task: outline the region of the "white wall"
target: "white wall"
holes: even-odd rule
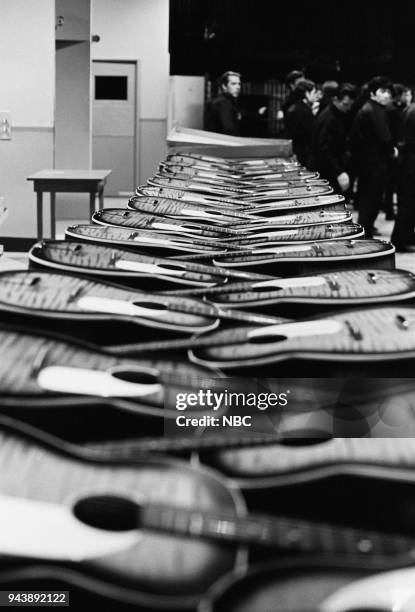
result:
[[[53,134],[54,112],[55,70],[55,17],[54,0],[0,0],[0,110],[7,110],[11,111],[12,133],[12,141],[0,141],[0,194],[5,196],[9,212],[8,218],[0,228],[0,235],[17,236],[35,236],[36,229],[35,216],[36,199],[33,190],[33,184],[26,181],[27,175],[41,169],[53,167]]]
[[[54,0],[0,0],[0,84],[0,108],[11,110],[13,126],[52,127],[54,108]]]
[[[139,78],[138,102],[140,122],[138,131],[140,159],[139,171],[140,181],[143,182],[154,170],[161,158],[165,157],[166,147],[165,143],[166,135],[167,99],[169,68],[168,38],[169,22],[169,0],[93,0],[92,11],[92,33],[100,36],[100,42],[91,44],[92,59],[111,60],[138,60]]]
[[[175,75],[169,77],[168,108],[167,126],[169,133],[175,124],[184,127],[203,130],[204,106],[204,99],[205,81],[204,77],[196,76],[181,76]]]

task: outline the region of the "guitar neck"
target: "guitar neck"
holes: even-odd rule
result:
[[[382,534],[378,532],[292,518],[280,517],[272,517],[264,515],[252,515],[245,518],[237,518],[228,514],[210,513],[183,508],[176,508],[166,505],[151,504],[142,507],[140,513],[140,525],[147,528],[183,534],[191,536],[293,551],[310,552],[319,552],[327,554],[344,554],[356,556],[368,556],[383,557],[391,555],[404,555],[411,552],[415,544],[410,538],[393,534]]]

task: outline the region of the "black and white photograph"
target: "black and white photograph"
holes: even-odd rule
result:
[[[79,612],[415,612],[415,4],[323,0],[319,3],[266,0],[0,0],[0,607],[66,608]]]

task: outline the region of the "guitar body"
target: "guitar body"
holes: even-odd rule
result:
[[[274,203],[283,200],[290,200],[300,198],[314,197],[332,194],[334,190],[327,184],[323,182],[318,184],[313,183],[305,185],[297,185],[283,187],[267,190],[269,191],[258,191],[253,195],[242,195],[241,199],[252,204]]]
[[[216,585],[202,601],[198,608],[198,612],[318,612],[320,604],[337,591],[370,573],[363,563],[359,566],[355,563],[339,560],[335,558],[324,561],[320,558],[310,559],[307,566],[307,560],[288,560],[283,563],[275,563],[254,568],[246,576],[239,578],[227,577],[220,583]],[[350,612],[345,610],[339,610],[335,612]],[[355,608],[352,612],[363,609]]]
[[[345,200],[343,196],[333,193],[329,195],[315,195],[311,193],[284,199],[276,199],[272,202],[266,203],[255,202],[245,207],[244,210],[247,214],[254,215],[261,217],[272,217],[299,211],[311,211],[317,208],[323,208],[335,206],[339,210],[344,210],[345,204]]]
[[[301,276],[248,283],[231,283],[222,287],[188,290],[181,293],[190,296],[193,291],[195,297],[204,297],[218,306],[235,309],[249,308],[256,312],[264,312],[289,315],[293,317],[302,317],[340,307],[361,306],[415,299],[415,276],[406,270],[365,268],[345,270],[336,272],[324,272],[309,276]],[[181,291],[176,292],[179,296]]]
[[[320,408],[298,409],[278,415],[269,415],[269,426],[275,425],[283,438],[283,443],[253,448],[237,449],[226,449],[204,455],[204,460],[236,482],[245,491],[272,490],[276,488],[320,481],[347,474],[360,478],[378,478],[380,482],[378,495],[385,480],[414,482],[415,454],[412,438],[404,437],[404,429],[415,422],[411,410],[411,396],[414,391],[414,382],[406,381],[406,391],[397,382],[389,387],[389,394],[385,399],[381,397],[386,385],[379,383],[381,390],[377,394],[375,389],[376,379],[372,379],[367,399],[357,409],[352,403],[363,389],[358,379],[349,384],[357,389],[355,395],[350,388],[349,402],[340,395],[332,404]]]
[[[189,236],[179,237],[172,232],[161,234],[155,231],[143,230],[131,230],[126,227],[118,227],[98,225],[79,225],[68,227],[65,231],[65,237],[69,240],[78,240],[98,244],[111,245],[140,250],[141,252],[163,257],[173,257],[185,254],[204,254],[217,253],[222,247],[213,240],[202,240]],[[228,245],[229,250],[238,250],[237,246]]]
[[[205,286],[213,285],[224,282],[227,278],[261,279],[266,280],[267,276],[241,272],[233,273],[210,266],[206,266],[190,262],[180,262],[175,260],[159,258],[124,249],[86,243],[63,241],[49,241],[43,240],[33,246],[29,252],[29,259],[31,267],[39,267],[79,274],[85,274],[142,289],[159,291],[176,285]]]
[[[176,178],[180,180],[188,180],[190,179],[205,184],[232,186],[243,188],[248,188],[252,186],[251,182],[244,180],[242,176],[228,175],[216,173],[212,171],[189,169],[189,167],[183,167],[176,165],[170,165],[168,168],[164,167],[160,168],[153,178],[163,177],[172,178]]]
[[[243,234],[247,232],[255,232],[259,229],[293,228],[331,223],[344,223],[352,221],[352,216],[345,206],[340,204],[334,204],[309,210],[284,214],[284,211],[264,219],[258,218],[253,210],[250,215],[240,212],[229,209],[224,211],[214,207],[200,204],[193,204],[170,199],[144,196],[136,196],[128,202],[128,208],[146,214],[172,218],[205,221],[215,224],[229,225],[237,231]]]
[[[327,180],[314,177],[309,178],[299,177],[286,177],[280,174],[267,176],[267,179],[252,181],[242,175],[238,177],[225,176],[203,171],[197,171],[190,173],[177,170],[166,171],[162,170],[152,177],[152,181],[165,177],[185,181],[190,180],[204,185],[225,186],[223,187],[231,186],[242,189],[253,190],[256,192],[267,192],[276,189],[283,189],[291,187],[305,187],[309,185],[320,186],[329,184]]]
[[[395,248],[388,242],[373,239],[367,240],[339,240],[307,245],[283,247],[274,253],[255,254],[245,255],[232,254],[221,256],[213,256],[214,265],[228,269],[243,269],[258,273],[266,273],[278,276],[292,276],[332,270],[340,270],[372,267],[377,268],[395,268]]]
[[[211,257],[240,251],[243,256],[245,250],[256,250],[261,248],[275,245],[296,244],[315,242],[361,238],[365,234],[363,229],[360,225],[349,223],[333,224],[310,226],[285,230],[269,228],[250,233],[247,238],[241,233],[237,238],[233,233],[229,239],[227,233],[224,240],[221,233],[217,239],[210,237],[202,239],[190,235],[179,237],[172,232],[161,234],[155,231],[143,230],[132,230],[122,227],[85,225],[68,227],[64,235],[70,240],[84,240],[91,243],[111,245],[140,250],[151,255],[184,259],[190,261],[207,260]]]
[[[286,181],[304,181],[315,180],[319,178],[319,173],[311,171],[288,170],[279,172],[275,172],[271,170],[264,171],[260,174],[256,171],[234,172],[210,165],[195,164],[189,163],[174,163],[169,161],[159,163],[159,174],[184,174],[190,177],[198,176],[211,178],[212,176],[224,181],[264,183],[277,180]]]
[[[104,440],[110,438],[162,435],[165,419],[176,419],[175,400],[177,393],[200,389],[201,382],[206,381],[214,386],[219,373],[198,367],[176,358],[171,360],[156,357],[123,357],[87,344],[54,334],[3,325],[0,330],[0,412],[66,439],[78,441],[93,439]]]
[[[216,242],[217,248],[230,245],[242,249],[252,249],[252,250],[274,245],[286,245],[332,241],[335,240],[356,239],[364,237],[364,231],[361,225],[350,223],[345,223],[331,224],[320,225],[312,225],[296,228],[283,229],[270,227],[265,229],[252,230],[246,238],[241,231],[239,237],[227,237],[220,243]],[[238,256],[243,256],[243,254],[234,253]],[[187,257],[192,257],[193,253]],[[195,258],[199,257],[196,253]]]
[[[156,231],[159,233],[166,233],[170,234],[175,231],[181,234],[196,238],[200,238],[223,239],[227,237],[239,235],[233,229],[229,228],[188,221],[185,222],[173,219],[165,219],[152,215],[143,214],[136,211],[125,209],[102,209],[93,213],[92,222],[101,225],[122,227],[140,230]]]
[[[13,323],[17,325],[30,325],[50,331],[58,324],[60,333],[106,347],[107,352],[116,350],[118,354],[132,355],[140,354],[140,346],[154,340],[155,335],[159,342],[171,341],[175,338],[189,337],[196,333],[214,329],[220,325],[239,325],[243,322],[254,325],[268,325],[288,320],[278,317],[265,316],[238,310],[219,309],[208,301],[177,296],[170,296],[129,289],[122,286],[93,280],[87,277],[40,270],[0,272],[0,310],[3,322]],[[180,346],[172,348],[174,356],[179,352]]]
[[[313,209],[288,212],[288,215],[283,212],[263,218],[256,216],[254,211],[251,212],[251,219],[247,222],[239,224],[235,228],[240,232],[255,232],[259,229],[268,229],[272,230],[280,228],[283,229],[305,227],[319,225],[343,223],[347,223],[352,221],[352,216],[345,206],[340,204],[333,204],[326,207],[321,207]]]
[[[224,210],[232,209],[238,211],[246,208],[250,208],[249,204],[243,200],[230,196],[223,196],[211,193],[199,193],[192,191],[188,191],[180,187],[152,186],[146,184],[137,187],[135,194],[139,197],[143,196],[148,197],[165,198],[177,200],[184,202],[202,204],[208,206],[220,207]]]
[[[193,191],[202,194],[209,194],[226,197],[233,197],[237,198],[246,196],[251,194],[251,190],[242,187],[225,184],[219,184],[214,181],[205,183],[196,181],[190,177],[176,178],[168,176],[162,176],[156,175],[146,180],[149,186],[178,188],[187,191]]]
[[[256,221],[256,216],[245,214],[242,207],[240,211],[236,209],[219,206],[216,208],[211,204],[200,204],[187,202],[165,197],[147,196],[135,196],[128,201],[128,208],[143,213],[163,217],[167,217],[177,219],[187,219],[193,221],[203,221],[225,226],[229,224],[235,225],[249,223]]]
[[[300,164],[292,159],[282,158],[253,158],[245,160],[239,159],[226,159],[222,157],[211,156],[190,152],[179,152],[167,155],[166,162],[173,163],[202,164],[209,167],[213,166],[218,167],[231,172],[236,171],[244,172],[248,171],[252,171],[259,168],[261,172],[270,169],[274,172],[276,167],[281,168],[281,172],[290,169],[297,170],[301,170]]]
[[[173,296],[169,297],[131,289],[109,283],[96,281],[86,277],[39,270],[24,271],[0,272],[0,309],[3,321],[16,322],[51,329],[58,324],[60,333],[68,333],[95,343],[104,345],[139,342],[154,338],[155,333],[159,339],[174,338],[214,329],[219,323],[215,313],[215,307],[205,301]]]
[[[298,186],[283,185],[279,188],[272,189],[263,192],[244,188],[218,184],[212,180],[212,184],[199,182],[190,178],[187,179],[171,178],[167,176],[154,176],[146,182],[151,186],[171,187],[203,194],[210,194],[227,197],[232,197],[239,198],[248,202],[269,202],[279,200],[322,195],[332,193],[333,189],[327,183]]]
[[[237,328],[205,334],[205,346],[195,347],[190,351],[190,358],[195,363],[216,367],[235,374],[244,372],[247,376],[291,376],[294,370],[297,376],[303,375],[302,368],[293,370],[293,361],[299,366],[302,360],[306,361],[307,372],[312,376],[319,376],[323,370],[325,376],[338,374],[343,371],[345,375],[369,373],[374,376],[380,375],[404,377],[412,376],[415,353],[415,334],[412,322],[415,318],[415,307],[397,305],[335,312],[290,324],[253,329]],[[312,366],[314,362],[320,374],[315,374]],[[282,365],[287,360],[287,366]]]
[[[219,507],[236,516],[243,516],[245,512],[243,500],[236,490],[229,490],[220,476],[209,470],[192,468],[186,463],[173,460],[148,458],[129,467],[78,461],[45,449],[13,434],[0,430],[1,498],[0,513],[4,527],[7,517],[7,529],[3,529],[0,538],[3,571],[0,571],[0,585],[15,584],[25,565],[29,568],[28,574],[39,580],[61,580],[67,587],[76,586],[106,599],[106,610],[116,600],[147,610],[193,610],[203,593],[222,576],[237,569],[244,571],[246,559],[244,549],[192,538],[145,530],[125,531],[123,505],[117,505],[115,499],[173,504],[208,511]],[[106,515],[101,506],[93,502],[93,496],[104,496],[108,501],[104,507],[110,514],[112,532],[107,532],[105,526]],[[70,527],[67,535],[58,524],[48,518],[48,513],[59,516],[59,508],[69,513],[60,519]],[[70,531],[77,533],[83,525],[85,530],[79,551]],[[88,525],[95,522],[103,526],[90,533]],[[112,539],[100,541],[89,537],[112,535]],[[81,500],[84,504],[75,517],[73,509]],[[27,514],[30,524],[22,522]],[[20,512],[7,511],[17,507]]]

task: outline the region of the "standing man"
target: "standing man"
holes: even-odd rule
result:
[[[304,72],[297,70],[293,70],[288,73],[285,80],[285,84],[288,92],[282,106],[282,110],[285,116],[288,110],[297,100],[293,97],[293,92],[298,81],[305,78]]]
[[[293,98],[295,101],[287,111],[285,119],[285,125],[287,136],[293,140],[293,151],[296,155],[301,165],[309,167],[311,160],[311,146],[314,117],[312,110],[313,105],[316,100],[316,88],[314,82],[306,79],[300,79],[297,83],[293,91]]]
[[[408,106],[407,101],[407,93],[408,89],[402,83],[394,83],[393,86],[394,95],[393,99],[386,109],[393,142],[394,145],[398,147],[401,135],[400,133],[403,111]],[[388,173],[383,205],[382,207],[385,212],[385,220],[391,220],[395,219],[394,208],[394,193],[398,191],[398,159],[391,159],[389,163]]]
[[[312,167],[319,172],[322,177],[328,180],[335,191],[342,193],[348,191],[350,184],[349,167],[350,163],[349,154],[349,124],[347,116],[351,109],[356,96],[355,86],[345,83],[333,89],[329,95],[329,100],[325,108],[316,118],[313,130],[312,149]]]
[[[414,234],[415,222],[415,104],[411,104],[402,112],[401,137],[401,159],[400,170],[398,178],[398,211],[391,239],[398,252],[404,252],[415,253],[415,238]]]
[[[385,107],[390,103],[392,92],[392,86],[389,80],[385,77],[378,76],[371,79],[368,85],[369,99],[357,113],[353,123],[351,140],[353,156],[359,183],[359,223],[364,227],[366,238],[372,238],[374,231],[374,223],[379,212],[386,186],[387,171],[390,159],[398,156],[398,151],[394,146]]]
[[[236,136],[240,136],[241,133],[240,126],[242,118],[242,111],[239,105],[238,100],[241,88],[241,76],[238,72],[227,71],[219,78],[219,95],[209,102],[206,110],[205,129],[211,131]]]

